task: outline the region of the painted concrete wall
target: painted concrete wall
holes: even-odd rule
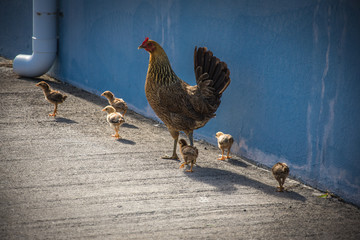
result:
[[[270,1],[258,0],[220,1],[172,1],[156,0],[111,1],[59,0],[59,8],[62,14],[59,18],[59,49],[57,61],[50,73],[56,77],[96,93],[108,90],[123,98],[138,112],[154,117],[145,97],[144,85],[148,62],[148,53],[137,49],[146,36],[159,42],[165,48],[176,74],[190,84],[195,84],[193,69],[193,46],[206,46],[227,63],[231,71],[231,84],[224,94],[216,117],[203,128],[196,131],[197,135],[215,143],[214,134],[219,130],[232,134],[236,140],[234,152],[271,167],[277,161],[287,162],[291,168],[291,174],[316,187],[337,193],[345,199],[360,205],[360,150],[359,146],[360,140],[360,69],[360,5],[358,1],[344,0]],[[5,49],[0,42],[1,55]]]

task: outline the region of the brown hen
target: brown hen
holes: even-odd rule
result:
[[[165,124],[174,140],[173,153],[171,157],[162,157],[165,158],[178,159],[176,152],[176,148],[180,131],[183,131],[188,137],[190,141],[190,145],[193,145],[193,131],[204,126],[209,120],[215,116],[215,113],[220,104],[220,99],[223,93],[230,83],[230,72],[226,64],[213,55],[213,53],[204,47],[199,48],[195,47],[194,56],[194,68],[197,85],[191,86],[179,78],[172,69],[168,58],[162,47],[155,41],[147,39],[139,47],[139,49],[144,49],[150,53],[149,65],[145,85],[145,94],[150,105],[156,114]]]
[[[59,91],[53,90],[50,87],[46,82],[42,81],[38,83],[37,82],[36,86],[41,87],[45,96],[45,99],[49,101],[51,103],[55,105],[55,106],[54,110],[52,114],[49,114],[49,116],[53,116],[54,117],[56,116],[58,104],[63,103],[67,97],[66,95],[60,93]]]

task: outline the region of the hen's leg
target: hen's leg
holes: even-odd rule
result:
[[[190,142],[190,146],[193,146],[193,132],[192,131],[187,134]]]
[[[57,109],[57,105],[58,105],[56,102],[53,114],[49,114],[49,116],[51,116],[55,117],[56,115]]]
[[[171,157],[167,156],[164,156],[161,158],[166,159],[173,159],[178,160],[179,158],[176,153],[177,144],[179,135],[179,132],[174,130],[169,130],[174,140],[173,153]]]

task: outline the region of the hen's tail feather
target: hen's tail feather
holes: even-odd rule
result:
[[[201,47],[199,48],[195,47],[194,54],[194,68],[197,84],[208,79],[200,78],[202,74],[206,73],[210,76],[207,78],[213,80],[213,83],[211,87],[215,89],[215,93],[220,98],[222,93],[224,92],[230,83],[231,79],[230,78],[230,71],[228,68],[226,63],[221,61],[210,51],[205,47]]]

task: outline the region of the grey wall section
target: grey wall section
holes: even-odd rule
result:
[[[125,99],[134,109],[149,116],[155,117],[145,98],[144,85],[148,62],[148,53],[136,49],[147,36],[159,42],[166,51],[177,75],[190,84],[195,84],[193,69],[193,50],[195,46],[206,46],[227,63],[231,71],[232,82],[224,94],[216,117],[203,128],[196,131],[198,135],[214,143],[214,134],[219,130],[232,134],[237,141],[233,149],[236,153],[271,167],[277,161],[288,162],[293,175],[314,186],[335,192],[347,200],[360,205],[360,150],[359,146],[360,140],[360,69],[360,2],[347,0],[339,1],[290,1],[286,0],[272,1],[258,0],[244,1],[136,1],[84,1],[59,0],[60,15],[59,20],[59,50],[56,62],[50,73],[56,77],[96,93],[108,90]],[[7,44],[21,29],[25,30],[29,23],[23,20],[23,24],[16,24],[20,29],[10,31],[8,36],[0,38],[0,54],[10,57],[22,52],[23,47]],[[18,1],[7,3],[9,18],[13,18],[10,9],[16,7]],[[14,26],[13,22],[8,22],[9,26]],[[24,41],[32,43],[30,39]]]

